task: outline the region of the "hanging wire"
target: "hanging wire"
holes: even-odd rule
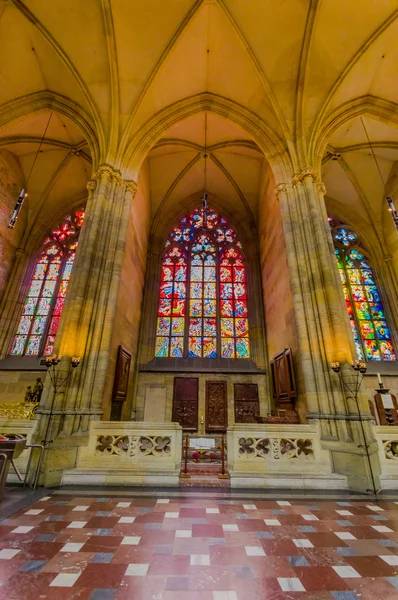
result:
[[[364,121],[362,117],[360,117],[368,142],[371,152],[381,179],[383,186],[383,192],[385,187],[385,182],[379,165],[375,154],[368,134]]]
[[[36,152],[36,154],[33,162],[28,176],[26,182],[26,188],[28,185],[28,183],[34,167],[39,153],[41,149],[43,142],[53,114],[53,112],[51,112],[46,126],[43,133],[40,143]]]

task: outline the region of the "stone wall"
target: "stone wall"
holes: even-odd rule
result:
[[[0,150],[0,297],[1,299],[10,272],[14,257],[15,251],[18,247],[25,228],[26,220],[27,222],[28,199],[26,199],[24,205],[14,229],[8,229],[8,224],[20,192],[24,184],[24,178],[18,160],[10,153],[4,150]]]
[[[0,402],[23,402],[25,397],[26,391],[28,386],[31,385],[33,390],[37,378],[40,377],[44,383],[46,373],[42,371],[18,371],[4,370],[0,372]]]
[[[139,329],[141,316],[143,291],[146,267],[150,216],[148,173],[146,163],[144,163],[139,176],[137,192],[132,203],[124,257],[114,322],[106,384],[104,396],[104,420],[109,419],[111,398],[118,350],[118,346],[121,345],[132,354],[129,387],[129,399],[124,404],[122,418],[127,421],[130,417],[131,409],[132,388],[134,383],[134,368],[138,347]]]
[[[271,407],[270,400],[267,396],[266,375],[221,373],[201,373],[197,372],[189,373],[161,373],[141,372],[139,378],[136,400],[136,419],[140,421],[147,420],[151,410],[146,404],[154,399],[160,412],[162,403],[161,397],[163,397],[164,407],[162,411],[166,422],[170,422],[172,417],[174,382],[174,377],[193,377],[199,379],[198,390],[198,410],[199,418],[205,415],[206,391],[206,381],[227,381],[228,415],[228,426],[233,425],[235,421],[234,416],[234,383],[254,383],[258,385],[260,412],[261,416],[266,416]]]

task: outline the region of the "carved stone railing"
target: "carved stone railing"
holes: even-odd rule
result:
[[[39,402],[19,403],[8,402],[0,403],[0,420],[7,419],[30,420],[34,419],[35,414],[40,403]]]
[[[164,485],[177,485],[181,464],[182,429],[178,423],[119,422],[93,421],[90,428],[88,445],[79,449],[77,468],[66,472],[63,478],[63,483],[92,483],[106,485],[130,485],[158,483]]]
[[[231,477],[231,486],[236,487],[252,486],[259,487],[267,486],[282,487],[345,489],[347,485],[345,477],[332,472],[332,465],[329,451],[322,447],[321,437],[319,425],[281,424],[240,424],[229,427],[227,432],[228,446],[228,467]]]
[[[291,439],[280,437],[263,437],[259,438],[247,437],[249,438],[242,437],[238,439],[239,449],[239,457],[252,459],[256,457],[282,461],[291,460],[297,460],[302,461],[315,460],[313,440],[301,438],[295,439]]]
[[[378,446],[379,461],[381,469],[380,480],[382,489],[392,489],[396,490],[398,486],[398,426],[374,426],[373,430]]]

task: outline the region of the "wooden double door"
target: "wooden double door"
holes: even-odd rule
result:
[[[184,431],[191,432],[196,432],[199,428],[199,418],[198,414],[199,404],[198,400],[199,382],[198,378],[175,377],[174,382],[173,411],[173,420],[180,423]],[[206,384],[205,423],[205,429],[206,433],[224,433],[228,425],[228,409],[227,386],[226,381],[216,381],[208,380]]]

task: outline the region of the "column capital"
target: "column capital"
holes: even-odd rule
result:
[[[282,182],[276,186],[274,191],[278,197],[281,194],[286,194],[288,191],[289,184]]]
[[[126,190],[127,191],[131,193],[134,199],[134,197],[138,189],[138,185],[136,181],[132,180],[125,180]]]
[[[303,184],[306,179],[310,178],[315,182],[319,181],[319,179],[318,175],[313,167],[308,166],[303,169],[300,173],[297,173],[292,176],[292,183],[294,187],[300,183]]]
[[[119,170],[114,169],[112,166],[106,164],[102,164],[92,176],[92,180],[97,181],[103,178],[105,178],[112,182],[116,182],[117,184],[121,184],[123,180]]]

